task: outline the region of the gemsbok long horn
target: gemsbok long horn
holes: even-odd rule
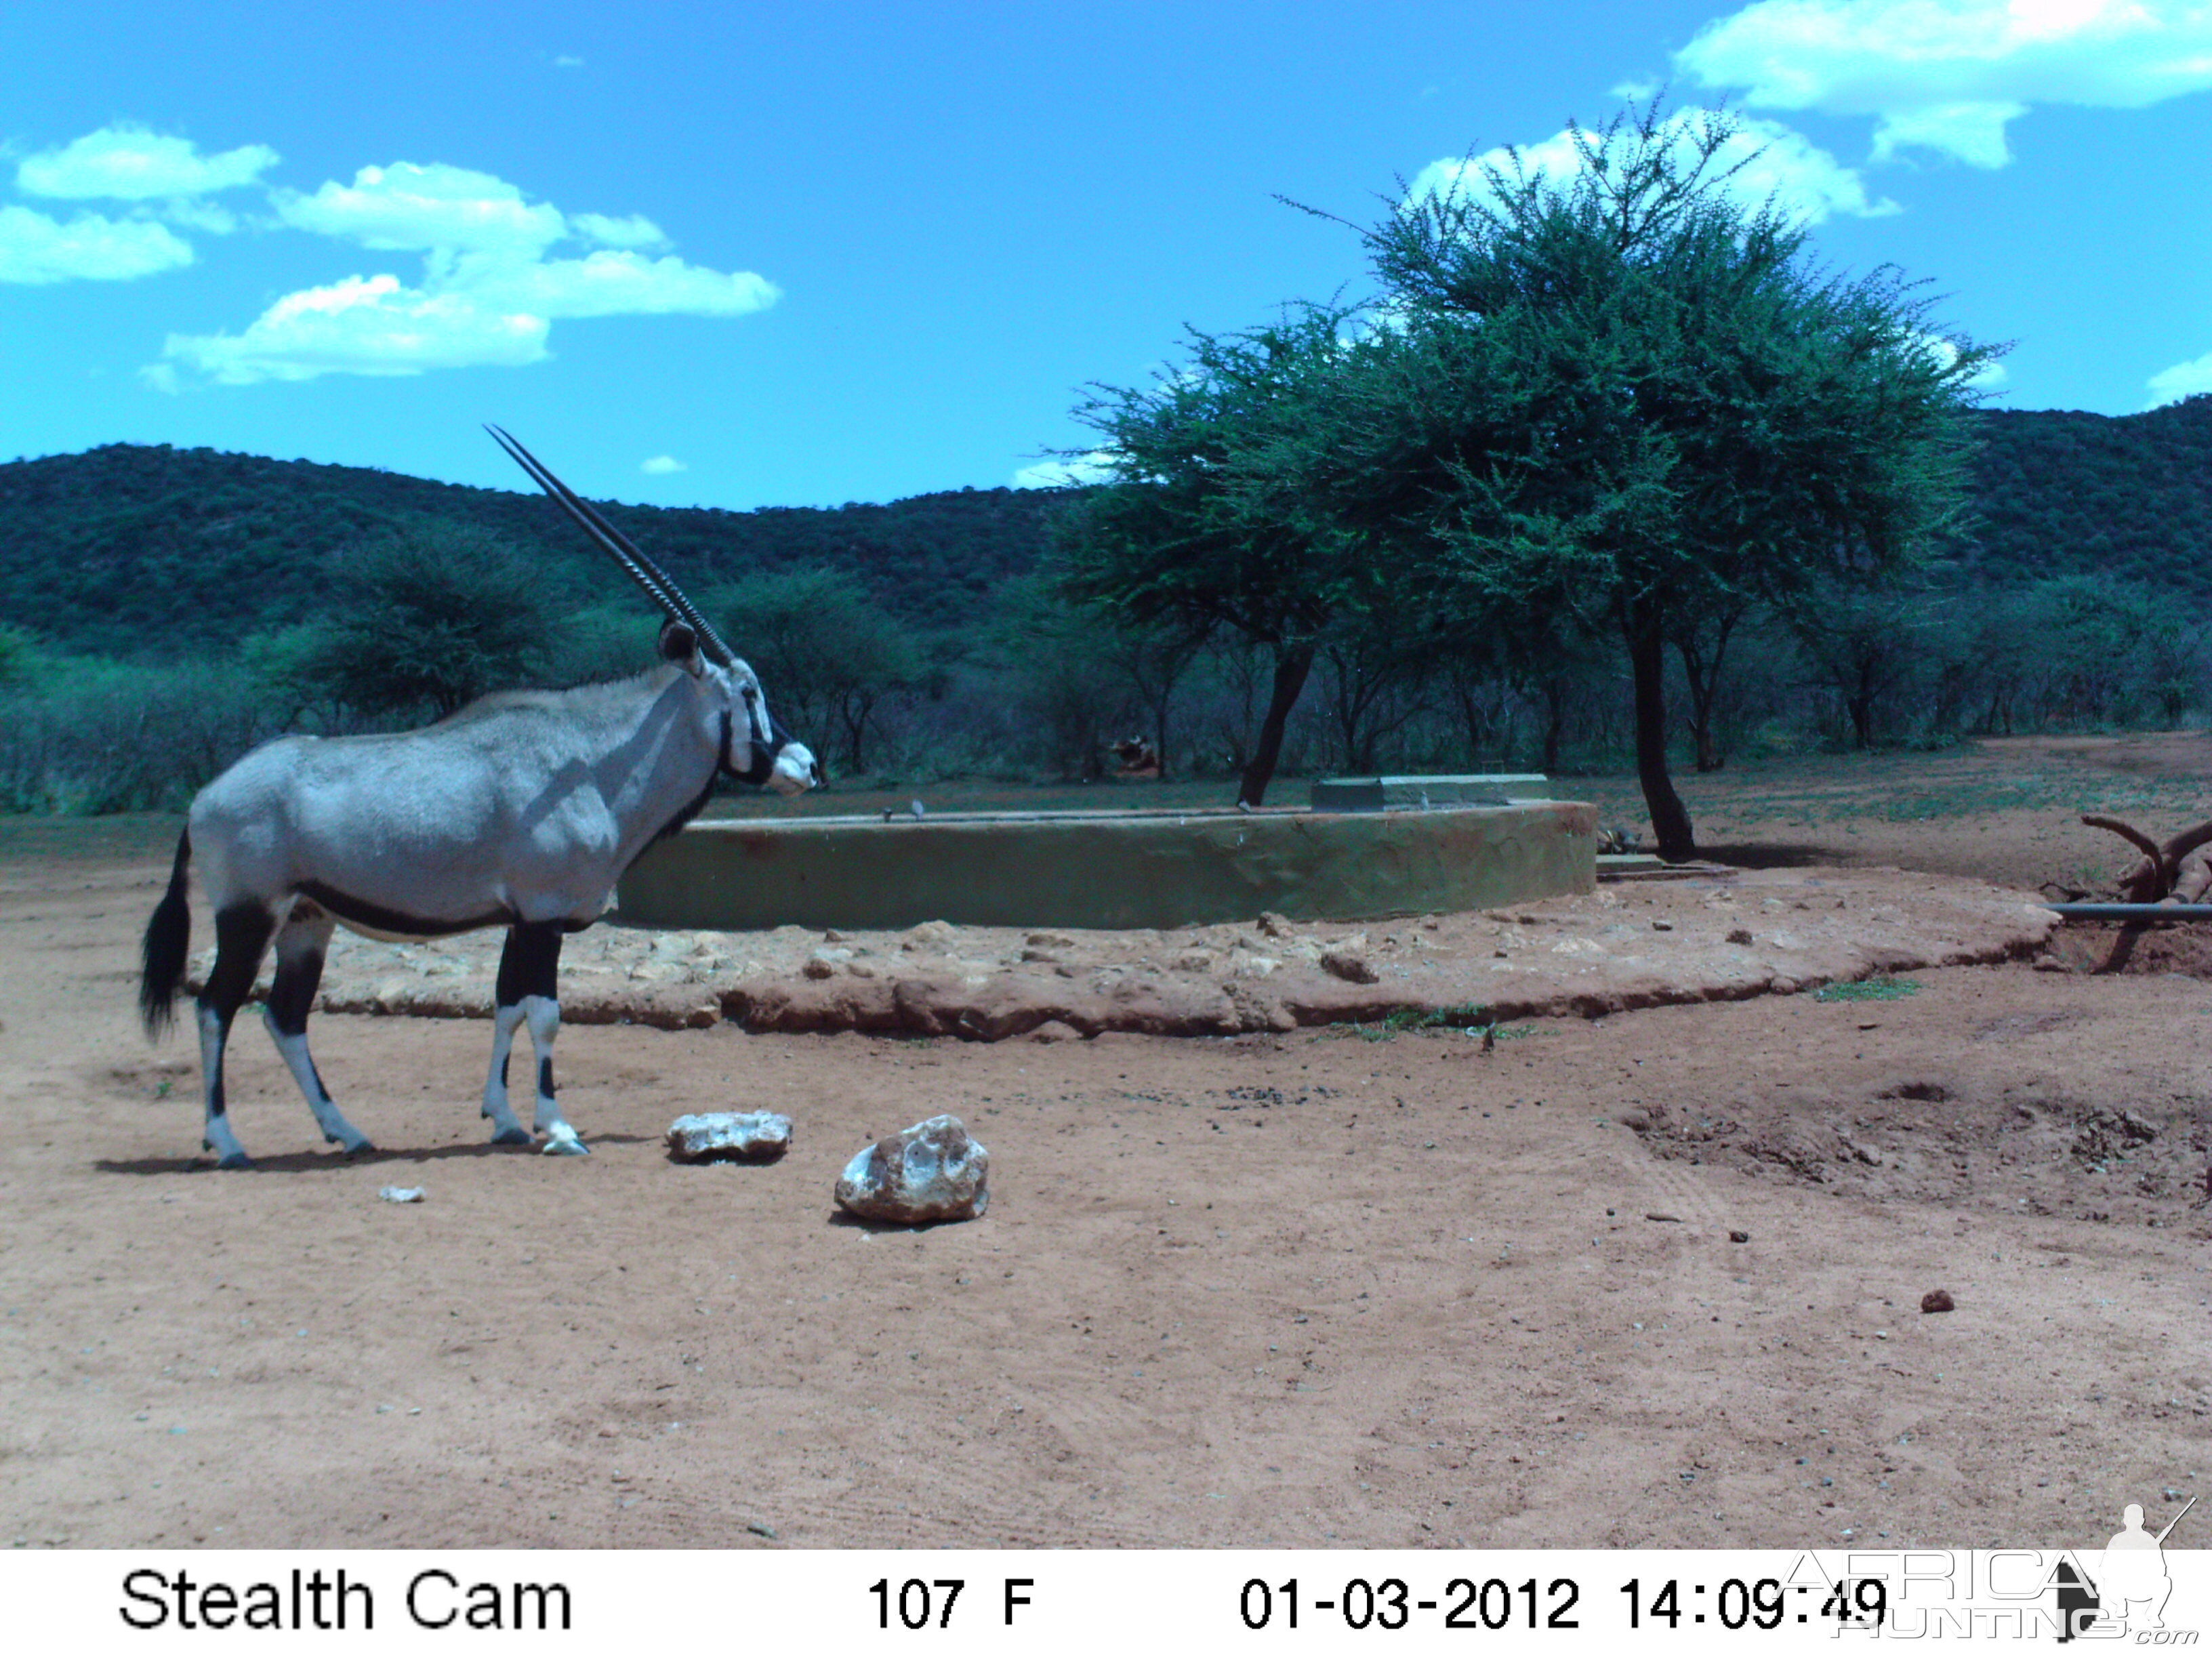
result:
[[[519,442],[496,425],[485,427],[504,449],[673,619],[692,628],[708,659],[726,668],[734,665],[737,657],[702,613],[660,567],[588,503],[570,489]]]

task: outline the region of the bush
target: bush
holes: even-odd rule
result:
[[[486,692],[527,683],[545,667],[548,618],[536,573],[510,543],[471,526],[425,521],[350,550],[332,563],[331,603],[296,662],[301,683],[364,713],[442,717]]]
[[[238,667],[196,663],[161,670],[73,659],[48,667],[36,683],[0,693],[0,811],[84,815],[183,809],[197,789],[247,750],[283,730],[287,711],[273,703],[264,684]]]

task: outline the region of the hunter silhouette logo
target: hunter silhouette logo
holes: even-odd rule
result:
[[[2197,1500],[2193,1495],[2155,1536],[2145,1530],[2142,1505],[2129,1504],[2123,1512],[2123,1529],[2107,1542],[2095,1578],[2084,1583],[2063,1565],[2059,1571],[2057,1593],[2063,1628],[2057,1640],[2065,1643],[2090,1630],[2093,1625],[2109,1623],[2109,1634],[2163,1632],[2162,1613],[2172,1587],[2161,1550],[2164,1541]]]

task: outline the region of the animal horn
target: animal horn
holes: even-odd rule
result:
[[[517,441],[495,425],[485,427],[509,455],[607,552],[672,618],[692,628],[706,656],[725,668],[733,665],[736,656],[702,613],[660,567],[588,503],[575,495]]]

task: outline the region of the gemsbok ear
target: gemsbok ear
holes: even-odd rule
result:
[[[663,659],[684,668],[696,675],[701,672],[697,636],[690,626],[672,620],[664,623],[659,637],[659,648]]]

